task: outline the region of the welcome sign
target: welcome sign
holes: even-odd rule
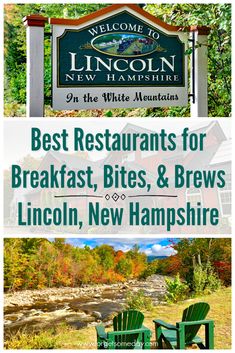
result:
[[[49,19],[53,29],[53,109],[83,109],[129,107],[154,107],[186,105],[188,101],[187,60],[185,53],[188,35],[182,32],[182,28],[168,25],[134,5],[114,5],[77,20],[55,19]]]

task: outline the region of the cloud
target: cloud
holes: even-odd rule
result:
[[[163,246],[160,244],[154,244],[153,246],[149,248],[144,250],[145,254],[148,256],[169,256],[173,255],[177,253],[173,248],[168,245],[167,246]]]
[[[119,250],[126,252],[132,249],[136,243],[139,247],[141,252],[145,253],[148,256],[168,256],[176,254],[176,251],[169,246],[169,239],[160,238],[156,239],[152,238],[91,238],[87,239],[83,238],[69,238],[65,241],[75,246],[82,248],[87,245],[91,248],[93,248],[100,245],[105,244],[112,246],[116,251]],[[175,239],[176,242],[179,239]]]
[[[152,245],[153,244],[160,243],[164,241],[166,242],[166,239],[158,238],[160,239],[148,238],[91,238],[87,239],[83,238],[68,238],[65,242],[72,244],[72,245],[80,247],[85,244],[91,246],[89,247],[94,247],[98,245],[107,244],[114,247],[116,249],[123,249],[127,251],[133,247],[136,244],[142,247],[147,247]]]

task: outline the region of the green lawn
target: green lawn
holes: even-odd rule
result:
[[[155,307],[153,311],[149,312],[145,312],[145,320],[144,324],[153,331],[152,340],[154,343],[154,326],[152,320],[158,318],[174,324],[176,322],[181,320],[182,311],[191,304],[200,301],[204,301],[210,303],[211,309],[208,318],[213,319],[215,323],[215,349],[231,349],[231,288],[227,288],[218,291],[211,295],[202,296],[202,297],[188,300],[184,302],[170,305],[160,305]],[[24,334],[19,335],[18,339],[12,337],[11,341],[6,343],[6,348],[10,349],[39,348],[77,349],[96,349],[96,333],[94,327],[85,328],[80,330],[75,330],[65,325],[59,325],[59,326],[49,331],[41,333],[40,335],[30,335],[30,337]],[[203,337],[203,330],[201,333],[201,337]]]
[[[154,324],[152,322],[152,318],[158,318],[173,324],[178,321],[181,321],[182,312],[188,305],[201,301],[208,302],[211,308],[207,318],[214,320],[215,324],[215,349],[231,349],[232,334],[231,325],[231,288],[225,288],[227,289],[222,289],[213,294],[190,300],[184,302],[171,305],[162,306],[157,306],[152,313],[146,312],[145,315],[145,325],[151,329],[154,333]],[[203,338],[203,330],[202,328],[199,335]],[[153,335],[152,339],[155,339],[154,334]]]

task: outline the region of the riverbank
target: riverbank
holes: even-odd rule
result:
[[[143,281],[133,280],[123,283],[110,284],[88,285],[77,288],[49,288],[37,290],[27,290],[11,293],[6,293],[4,301],[4,318],[5,336],[10,337],[13,333],[14,335],[19,331],[24,330],[24,332],[39,332],[63,324],[79,329],[86,327],[94,327],[98,322],[102,321],[106,326],[110,325],[113,315],[125,309],[127,292],[136,293],[141,290],[146,297],[150,297],[154,305],[159,304],[163,299],[166,292],[165,281],[164,276],[158,275],[154,275]]]
[[[181,320],[182,313],[185,308],[191,304],[200,301],[208,302],[211,308],[207,318],[214,320],[215,324],[215,349],[231,349],[231,288],[224,288],[210,295],[201,296],[201,297],[184,301],[176,304],[170,305],[161,304],[155,305],[151,312],[144,311],[145,319],[144,324],[151,329],[153,334],[151,339],[154,345],[154,326],[152,320],[158,318],[170,323],[174,323]],[[20,333],[11,337],[5,341],[5,348],[10,349],[37,349],[41,348],[66,349],[96,349],[96,336],[95,327],[89,326],[77,330],[63,323],[58,325],[52,329],[42,331],[38,334],[31,333],[31,334]],[[203,329],[200,333],[203,338]],[[111,327],[108,328],[110,331]]]
[[[105,285],[107,284],[95,285],[91,285],[83,286],[76,288],[69,287],[51,288],[18,291],[10,293],[6,293],[4,297],[4,307],[29,306],[34,305],[41,301],[44,301],[48,303],[64,301],[69,300],[76,299],[87,296],[95,298],[99,298],[103,291],[109,289],[115,289],[120,290],[127,289],[130,283],[118,283],[120,284]],[[135,281],[132,282],[135,283]]]
[[[106,284],[83,285],[76,288],[69,287],[51,288],[29,290],[25,290],[13,292],[5,293],[4,298],[4,308],[10,307],[23,306],[28,306],[33,305],[40,301],[46,301],[47,303],[78,299],[82,297],[87,297],[100,298],[103,292],[107,290],[116,290],[120,292],[130,290],[138,291],[139,289],[143,289],[146,293],[146,295],[157,294],[165,294],[165,277],[161,275],[153,275],[144,280],[132,280],[122,283]]]

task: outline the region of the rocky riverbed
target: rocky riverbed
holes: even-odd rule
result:
[[[166,290],[164,277],[159,275],[154,275],[143,281],[132,280],[128,282],[108,285],[88,285],[77,288],[53,288],[38,290],[28,290],[5,294],[4,303],[5,335],[15,332],[22,328],[35,331],[51,327],[58,323],[64,322],[78,329],[87,326],[94,326],[101,321],[106,325],[110,324],[114,314],[125,308],[125,298],[128,291],[135,292],[143,290],[145,294],[150,297],[155,305],[162,301]]]

